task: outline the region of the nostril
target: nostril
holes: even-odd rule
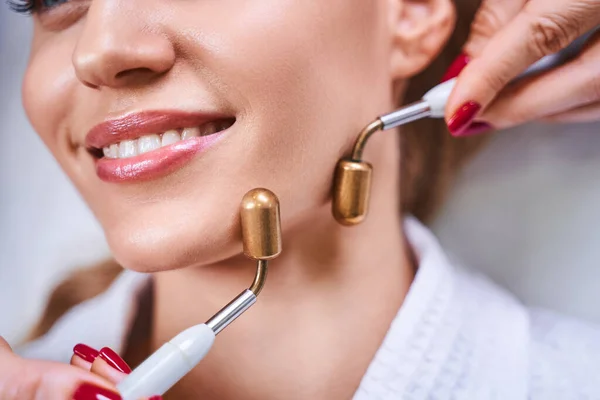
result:
[[[97,85],[95,85],[89,82],[85,81],[82,81],[83,85],[91,89],[97,89],[100,87]]]
[[[119,81],[129,79],[135,78],[139,79],[139,78],[151,76],[157,74],[149,68],[136,68],[134,69],[130,69],[119,72],[115,75],[115,80]]]

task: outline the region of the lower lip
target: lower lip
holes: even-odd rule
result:
[[[197,155],[205,151],[222,138],[224,131],[207,136],[199,137],[187,139],[138,156],[122,159],[117,159],[101,158],[96,163],[96,171],[99,178],[106,182],[118,183],[142,181],[156,179],[172,173],[181,168],[190,161]]]

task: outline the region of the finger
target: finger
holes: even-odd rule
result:
[[[104,398],[112,400],[119,398],[114,385],[107,381],[86,371],[67,365],[62,365],[58,366],[54,363],[51,370],[47,369],[40,371],[41,377],[37,382],[38,387],[34,390],[37,397],[31,397],[37,399],[72,399],[78,400],[89,398]],[[90,393],[97,393],[97,397],[90,397]],[[98,397],[102,395],[105,397]]]
[[[528,2],[523,10],[504,28],[497,33],[487,44],[480,57],[471,61],[458,78],[458,82],[448,104],[446,117],[450,131],[454,134],[458,134],[469,126],[479,113],[486,108],[509,82],[531,65],[544,56],[561,50],[583,33],[595,26],[598,13],[600,9],[600,2],[579,0],[563,3],[532,0]]]
[[[11,352],[12,354],[12,349],[10,345],[8,343],[1,335],[0,337],[0,352]]]
[[[102,377],[110,382],[115,385],[121,382],[127,375],[127,374],[117,370],[112,366],[102,359],[98,358],[97,360],[92,363],[90,371],[95,374]]]
[[[578,59],[542,75],[527,79],[506,88],[489,107],[478,120],[482,120],[498,128],[505,128],[540,119],[552,115],[560,114],[569,110],[576,109],[600,101],[600,75],[597,67],[600,63],[600,34],[597,34]]]
[[[74,400],[122,400],[122,398],[115,388],[109,389],[85,382],[78,386],[78,387],[71,397]]]
[[[24,360],[15,356],[15,360],[3,365],[9,368],[0,368],[0,398],[4,400],[62,399],[74,399],[78,400],[92,397],[75,396],[81,386],[85,384],[94,388],[97,393],[110,393],[115,390],[114,386],[105,380],[92,374],[69,365],[48,362]],[[104,398],[111,400],[116,397],[105,396]]]
[[[92,363],[84,360],[78,356],[74,354],[71,358],[70,361],[70,365],[88,371],[92,370],[91,369]]]
[[[561,123],[582,123],[600,121],[600,102],[591,104],[571,110],[549,116],[542,119],[544,122]]]
[[[107,347],[101,349],[99,355],[92,364],[91,371],[94,373],[107,379],[112,383],[116,385],[126,378],[129,373],[131,373],[131,369],[127,363],[115,352],[111,349]],[[163,400],[159,394],[143,400]]]
[[[123,373],[128,374],[132,371],[128,364],[114,351],[108,347],[104,347],[100,352],[99,357],[105,361],[111,366],[115,369]]]
[[[72,366],[65,365],[61,365],[62,369],[56,369],[50,374],[46,373],[43,375],[41,395],[34,398],[47,399],[57,399],[59,398],[79,400],[90,399],[92,398],[97,399],[116,400],[120,399],[115,386],[110,382],[102,378],[91,373]],[[57,397],[57,393],[64,393],[65,397]],[[52,390],[53,385],[59,390]]]
[[[101,349],[99,355],[92,364],[91,371],[94,373],[107,379],[115,385],[119,383],[126,378],[129,373],[131,373],[131,369],[127,363],[115,352],[111,349],[107,347]],[[159,394],[143,400],[163,400]]]
[[[463,51],[451,64],[441,80],[443,82],[456,78],[473,58],[479,56],[490,39],[516,16],[523,7],[527,0],[484,0],[483,4],[479,8],[471,25],[467,41],[463,47]]]
[[[114,384],[121,382],[131,371],[131,369],[124,360],[109,348],[104,348],[100,351],[99,355],[91,365],[91,372],[96,374],[105,378]]]
[[[524,6],[527,0],[484,0],[477,12],[471,26],[469,37],[464,47],[465,53],[471,57],[477,56],[481,54],[485,46],[492,37],[505,26],[515,17],[517,16]]]
[[[88,371],[91,369],[92,364],[99,355],[99,351],[91,347],[81,343],[74,346],[73,351],[73,356],[71,357],[70,364],[78,367]]]

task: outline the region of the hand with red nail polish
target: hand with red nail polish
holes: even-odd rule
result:
[[[13,353],[11,347],[0,336],[0,399],[10,399],[29,400],[46,399],[69,400],[75,397],[79,399],[101,399],[106,400],[119,398],[114,385],[109,381],[81,367],[54,362],[26,359],[20,357]],[[74,356],[90,365],[96,352],[88,346],[78,345],[74,350]],[[18,397],[14,397],[14,393],[18,393]]]
[[[77,344],[73,349],[73,355],[71,359],[71,364],[89,371],[103,378],[116,385],[130,373],[131,369],[128,365],[118,354],[108,347],[104,347],[99,351],[91,347],[84,344]]]
[[[598,79],[597,66],[600,59],[600,30],[591,36],[582,52],[575,60],[555,69],[511,83],[518,76],[530,66],[543,57],[560,51],[584,33],[600,26],[600,3],[596,0],[506,0],[502,1],[484,0],[472,25],[472,32],[464,48],[464,52],[450,67],[443,79],[447,80],[458,76],[458,80],[447,106],[446,117],[450,132],[456,136],[474,135],[494,129],[502,129],[533,121],[541,120],[561,122],[584,122],[600,120],[600,94],[597,83]]]
[[[99,351],[85,344],[80,343],[73,347],[73,355],[71,359],[71,365],[77,366],[94,374],[104,379],[113,385],[116,385],[132,371],[128,364],[114,351],[108,347],[104,347]],[[83,382],[76,390],[73,397],[76,400],[100,399],[105,400],[116,400],[121,398],[115,391],[104,387],[95,385],[88,382]],[[154,396],[145,400],[161,400],[162,396]]]

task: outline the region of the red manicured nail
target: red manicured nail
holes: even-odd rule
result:
[[[153,396],[148,399],[149,400],[163,400],[162,397],[163,396]]]
[[[119,371],[127,374],[131,373],[131,369],[123,359],[116,353],[112,349],[105,347],[100,350],[99,356],[111,366]]]
[[[77,389],[73,395],[73,400],[122,400],[121,396],[117,393],[111,391],[104,388],[99,387],[89,383],[82,383]]]
[[[92,363],[98,357],[99,353],[98,351],[84,344],[77,344],[73,349],[73,353],[81,358],[86,361]]]
[[[442,82],[445,82],[449,80],[457,77],[470,61],[470,57],[463,53],[461,53],[452,63],[442,78]]]
[[[457,136],[461,137],[474,136],[482,134],[490,131],[494,129],[494,127],[488,123],[476,121],[471,124],[465,131],[461,133],[456,135]]]
[[[448,122],[448,127],[452,135],[456,136],[460,136],[471,124],[481,109],[481,104],[471,101],[469,101],[461,106],[451,118]]]

